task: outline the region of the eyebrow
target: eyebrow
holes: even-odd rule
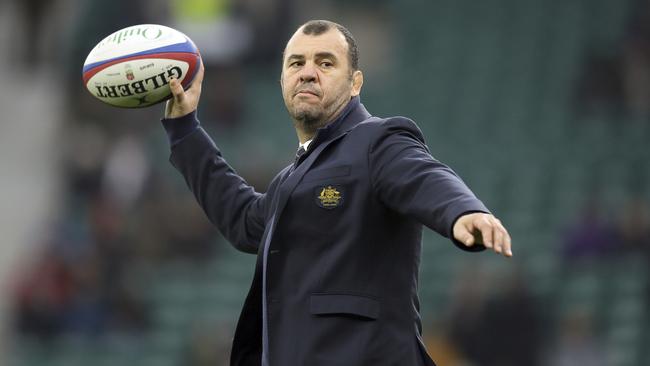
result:
[[[337,58],[333,53],[325,51],[315,53],[315,57],[318,59],[328,58],[333,60],[337,60]],[[294,60],[304,60],[305,56],[304,55],[296,54],[292,54],[287,57],[287,61]]]

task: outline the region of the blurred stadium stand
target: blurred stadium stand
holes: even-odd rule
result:
[[[316,2],[272,1],[269,7],[289,18],[288,22],[265,18],[253,9],[263,1],[220,1],[218,20],[230,16],[253,33],[250,48],[231,60],[216,59],[206,72],[214,71],[213,80],[206,79],[203,122],[233,166],[261,191],[277,170],[289,163],[297,142],[282,102],[278,82],[280,49],[294,26],[309,18],[331,18],[347,25],[359,39],[362,67],[370,69],[362,95],[364,104],[376,115],[406,115],[418,122],[435,157],[452,166],[505,224],[514,238],[514,260],[463,253],[433,232],[425,232],[420,279],[421,306],[426,340],[434,345],[436,336],[445,338],[457,355],[454,365],[519,365],[513,349],[471,355],[463,346],[463,329],[453,319],[464,319],[482,343],[503,334],[502,345],[524,343],[538,365],[650,365],[650,237],[647,208],[650,203],[650,114],[627,106],[624,86],[592,95],[599,81],[612,75],[588,72],[594,53],[616,64],[624,56],[631,25],[640,13],[650,13],[645,2],[600,0],[444,0],[323,1]],[[157,108],[141,111],[114,110],[90,99],[78,80],[83,59],[95,40],[105,34],[70,37],[69,74],[67,100],[56,106],[37,102],[43,113],[60,113],[61,126],[56,133],[61,148],[50,148],[64,186],[52,210],[59,213],[57,222],[42,224],[45,239],[29,247],[45,247],[20,263],[42,263],[22,270],[10,292],[14,308],[6,315],[9,341],[0,362],[11,366],[64,365],[226,365],[231,335],[252,276],[255,258],[235,251],[202,219],[181,179],[167,161],[168,151]],[[492,302],[508,310],[508,304],[523,304],[531,310],[489,319]],[[53,266],[65,273],[55,289],[42,284],[56,272],[44,270]],[[161,11],[154,20],[131,12],[133,22],[165,21],[174,17]],[[129,1],[113,13],[146,7],[147,1]],[[284,24],[275,35],[265,33],[275,22]],[[64,66],[51,60],[42,70],[57,70]],[[11,149],[4,142],[11,130],[3,125],[3,149]],[[490,327],[499,319],[520,323]],[[104,34],[117,26],[105,18]],[[466,295],[477,303],[464,311]],[[77,32],[88,29],[76,18]],[[59,7],[76,5],[70,0],[59,2]],[[233,95],[215,95],[231,89]],[[269,51],[268,41],[279,46]]]

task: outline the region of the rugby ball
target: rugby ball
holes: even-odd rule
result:
[[[169,27],[152,24],[141,24],[132,26],[116,31],[99,42],[90,52],[84,63],[83,70],[83,81],[86,88],[94,97],[110,105],[127,108],[138,108],[154,105],[170,98],[171,92],[168,83],[171,78],[177,78],[185,89],[190,85],[200,66],[201,61],[199,52],[195,44],[184,34]]]

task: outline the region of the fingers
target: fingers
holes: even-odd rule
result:
[[[509,257],[512,257],[513,255],[511,242],[511,238],[509,234],[506,229],[505,233],[504,244],[504,250],[505,254]]]
[[[185,98],[185,92],[180,82],[175,78],[174,78],[170,80],[169,85],[173,96],[174,102],[178,105],[182,104]]]
[[[183,116],[195,110],[198,105],[201,92],[201,84],[203,80],[204,72],[204,67],[202,62],[196,75],[190,86],[187,90],[184,90],[182,83],[177,78],[171,78],[169,82],[169,87],[173,97],[167,101],[165,111],[165,118],[175,118]]]
[[[200,67],[191,83],[186,91],[186,93],[195,94],[200,94],[202,84],[204,76],[204,67],[201,60],[201,62]]]
[[[463,226],[459,226],[455,234],[456,239],[460,241],[469,247],[474,245],[476,241],[475,240],[474,235],[469,231],[467,227]]]
[[[201,59],[200,69],[199,67],[199,69],[196,76],[192,83],[192,86],[197,85],[200,87],[203,81],[204,73],[204,67]]]
[[[488,248],[494,248],[494,240],[493,223],[489,220],[487,215],[481,215],[474,223],[475,228],[479,230],[482,240],[482,244]]]
[[[489,220],[491,224],[492,228],[492,236],[493,248],[496,253],[502,254],[509,257],[512,256],[511,239],[509,234],[505,228],[499,220],[493,216],[490,216]]]
[[[497,228],[494,228],[493,233],[493,239],[495,253],[496,252],[500,254],[503,254],[503,237],[504,235],[502,231]]]
[[[490,247],[497,253],[502,254],[510,258],[512,255],[511,239],[509,234],[505,228],[499,220],[493,216],[490,216],[487,220],[490,228],[489,232],[481,233],[488,236],[489,239],[491,233],[491,245],[486,244],[486,247]],[[485,236],[484,237],[484,242],[487,242],[489,240],[485,240]]]
[[[497,253],[510,257],[512,256],[512,247],[511,238],[508,232],[499,220],[492,215],[483,213],[472,213],[460,218],[454,228],[454,237],[468,246],[476,244],[482,244],[487,248],[494,250]]]

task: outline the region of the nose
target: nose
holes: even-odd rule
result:
[[[307,63],[302,68],[299,75],[300,80],[302,83],[315,82],[317,79],[317,75],[316,70],[313,64],[309,63]]]

